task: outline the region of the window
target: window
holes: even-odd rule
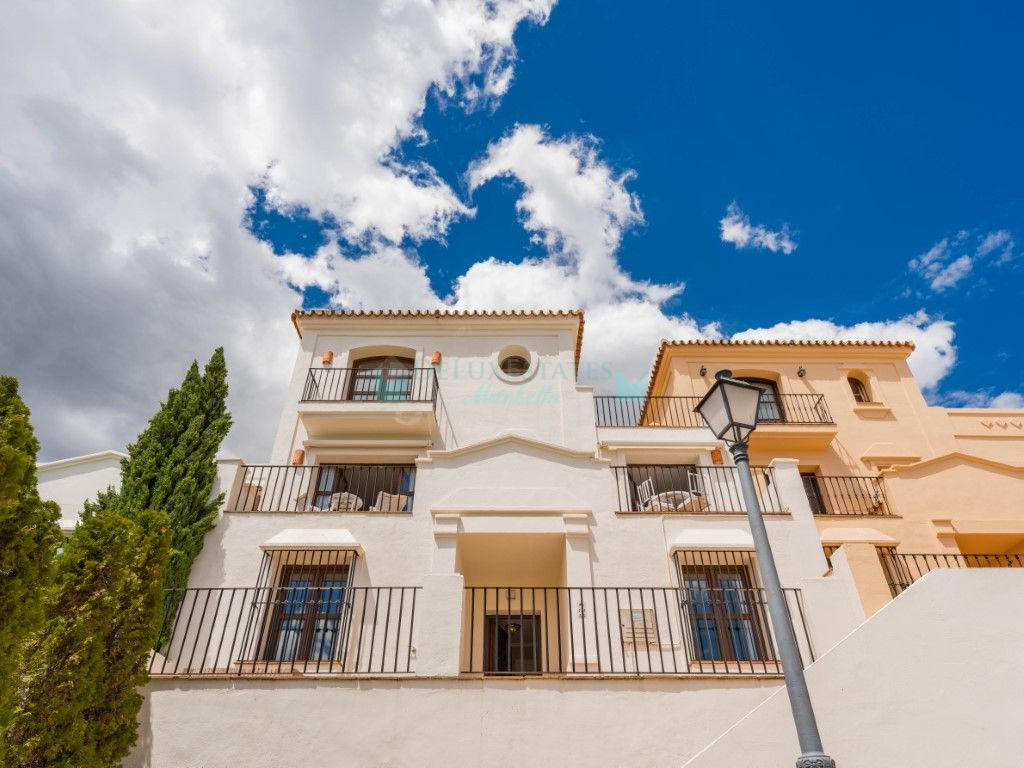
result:
[[[764,598],[761,590],[752,586],[754,582],[747,552],[706,552],[692,551],[677,553],[683,615],[689,624],[695,659],[699,661],[753,661],[766,659],[765,648],[766,627]]]
[[[759,403],[757,416],[758,422],[785,422],[785,415],[777,384],[773,380],[749,377],[736,377],[741,381],[755,385],[762,390]]]
[[[493,371],[498,379],[507,383],[519,384],[529,380],[537,373],[536,354],[521,344],[510,344],[498,350],[492,360]]]
[[[529,369],[529,361],[524,357],[517,355],[511,355],[501,360],[500,367],[502,372],[509,376],[518,377],[525,375]]]
[[[355,362],[351,373],[348,394],[348,399],[356,401],[409,401],[412,388],[414,361],[406,358],[388,357],[375,357],[360,360]]]
[[[312,660],[329,660],[335,657],[342,621],[348,575],[347,568],[286,566],[275,595],[273,615],[267,659],[277,661]]]
[[[259,581],[271,581],[275,586],[257,589],[267,595],[266,622],[262,637],[262,657],[268,661],[286,662],[305,661],[333,661],[344,656],[342,637],[351,618],[347,599],[351,570],[356,556],[350,551],[291,550],[267,552]]]
[[[825,514],[827,510],[819,479],[816,473],[812,472],[800,472],[810,507],[813,514],[818,515]]]
[[[851,375],[848,379],[848,383],[852,392],[854,399],[857,403],[870,403],[871,401],[867,387],[863,381]]]

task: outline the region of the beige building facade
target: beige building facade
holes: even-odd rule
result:
[[[913,349],[912,343],[735,342],[662,342],[648,389],[652,400],[682,410],[708,390],[716,372],[723,369],[762,386],[761,422],[751,441],[751,460],[758,464],[781,454],[795,459],[826,551],[842,548],[853,570],[868,615],[932,568],[1024,566],[1024,410],[929,407],[906,361]]]

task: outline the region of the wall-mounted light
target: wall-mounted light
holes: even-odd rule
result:
[[[806,369],[802,366],[801,365],[798,369],[797,373],[798,377],[803,378],[806,374]]]
[[[699,373],[702,377],[706,375],[707,371],[707,367],[704,365],[702,365],[699,370]]]
[[[331,365],[333,361],[334,354],[332,350],[328,350],[323,353],[322,357],[322,361],[323,365]]]
[[[434,365],[439,365],[442,360],[442,353],[439,351],[433,351],[431,358],[431,363]]]

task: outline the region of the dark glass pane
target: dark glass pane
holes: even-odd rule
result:
[[[714,619],[696,619],[693,624],[699,660],[706,660],[713,661],[722,659],[721,645],[718,636],[718,628]]]
[[[306,657],[311,660],[330,660],[336,647],[340,623],[339,619],[318,619],[312,637],[309,653]]]
[[[297,658],[298,648],[304,625],[304,619],[288,619],[280,622],[275,645],[276,650],[271,659],[277,661],[290,661]]]

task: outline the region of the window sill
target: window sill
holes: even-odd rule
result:
[[[858,403],[853,406],[854,413],[865,415],[892,415],[892,409],[883,403]]]

